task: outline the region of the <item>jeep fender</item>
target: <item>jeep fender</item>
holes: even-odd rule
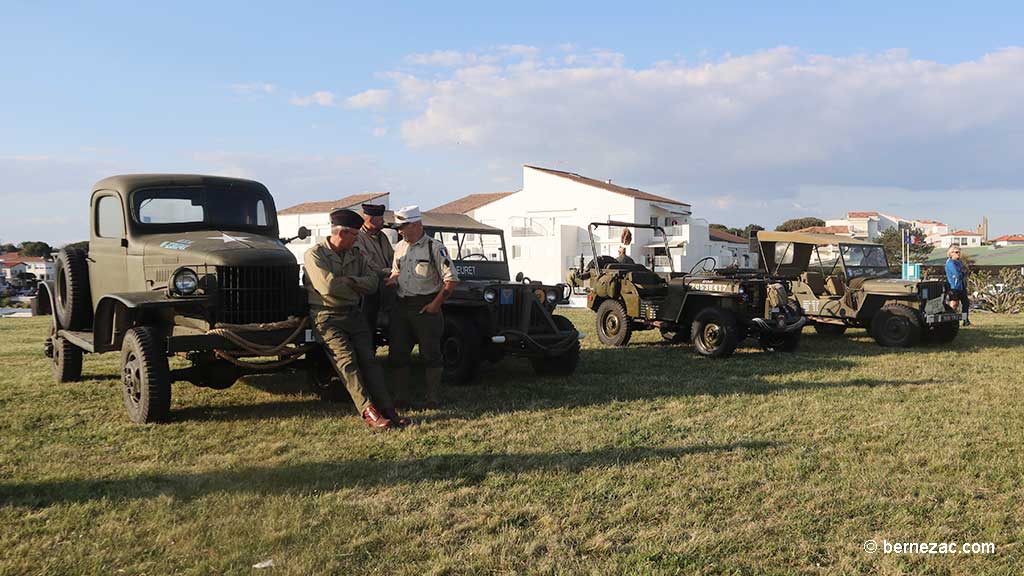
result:
[[[735,312],[738,307],[736,301],[732,298],[700,294],[689,293],[685,295],[683,303],[680,310],[679,318],[676,319],[676,323],[682,325],[690,325],[697,314],[703,309],[709,307],[713,307],[727,309]]]

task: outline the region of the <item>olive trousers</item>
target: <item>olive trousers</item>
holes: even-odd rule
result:
[[[409,366],[412,348],[418,342],[420,354],[426,362],[425,382],[426,386],[425,397],[428,402],[438,402],[443,368],[443,359],[441,344],[444,328],[443,313],[433,314],[421,313],[421,309],[432,301],[437,294],[399,298],[391,310],[391,316],[389,340],[389,361],[394,370],[392,382],[392,392],[396,401],[406,403],[411,402],[409,384]]]
[[[393,406],[386,384],[382,368],[376,360],[372,333],[359,309],[355,306],[345,310],[327,309],[315,311],[311,310],[311,316],[318,339],[323,342],[325,350],[343,381],[360,415],[372,404],[379,410],[390,410]]]

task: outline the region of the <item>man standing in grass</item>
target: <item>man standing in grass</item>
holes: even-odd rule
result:
[[[383,429],[406,425],[410,422],[396,413],[385,385],[383,372],[376,360],[372,334],[359,306],[361,297],[376,290],[379,283],[379,274],[370,268],[366,260],[355,245],[363,219],[358,213],[346,209],[331,211],[331,236],[311,248],[304,256],[305,276],[311,320],[318,339],[323,342],[326,353],[335,366],[360,414],[368,426],[375,429]]]
[[[947,251],[948,258],[945,267],[948,282],[952,291],[954,300],[959,303],[963,317],[963,326],[970,326],[969,313],[970,304],[967,291],[967,277],[969,272],[966,266],[961,259],[961,247],[953,245]]]

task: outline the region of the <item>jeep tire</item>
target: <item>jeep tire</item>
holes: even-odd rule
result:
[[[441,347],[443,358],[443,369],[442,378],[444,382],[456,385],[469,385],[477,382],[477,376],[481,362],[481,339],[478,329],[470,318],[453,315],[446,315],[444,319],[444,332],[442,338]]]
[[[60,326],[65,329],[77,331],[88,330],[92,324],[92,310],[86,253],[76,248],[64,248],[59,252],[55,262],[54,295],[56,314]]]
[[[698,312],[694,319],[691,330],[691,340],[697,352],[705,357],[722,358],[727,357],[733,354],[739,342],[739,330],[734,313],[727,309],[715,307],[709,307]]]
[[[844,325],[828,323],[819,323],[814,323],[814,328],[817,334],[830,337],[837,337],[843,335],[846,331],[848,327]]]
[[[171,398],[171,382],[167,359],[154,329],[149,327],[137,327],[129,330],[124,337],[121,354],[123,400],[131,421],[140,424],[161,421],[167,418],[170,410]]]
[[[801,331],[793,331],[795,332],[784,334],[764,334],[759,338],[759,342],[762,348],[767,351],[778,351],[792,353],[798,349],[801,337]]]
[[[922,335],[922,319],[919,312],[905,305],[899,304],[890,304],[884,306],[876,313],[871,322],[871,332],[877,343],[886,347],[911,347],[919,343]]]
[[[960,323],[958,322],[948,322],[937,324],[927,330],[926,338],[930,342],[943,344],[952,342],[958,335],[960,328]]]
[[[596,323],[596,330],[600,341],[604,344],[610,346],[626,346],[631,339],[632,329],[630,320],[626,313],[625,307],[621,301],[609,299],[601,303],[597,310]]]
[[[579,362],[580,344],[578,338],[568,350],[556,356],[531,358],[531,364],[536,374],[542,376],[571,376],[575,371]],[[572,322],[565,316],[553,315],[552,319],[557,329],[562,332],[577,330]]]

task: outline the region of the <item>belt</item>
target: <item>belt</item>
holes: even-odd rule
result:
[[[401,301],[409,301],[413,302],[418,301],[432,301],[437,296],[438,292],[433,293],[421,295],[411,295],[398,298]]]

